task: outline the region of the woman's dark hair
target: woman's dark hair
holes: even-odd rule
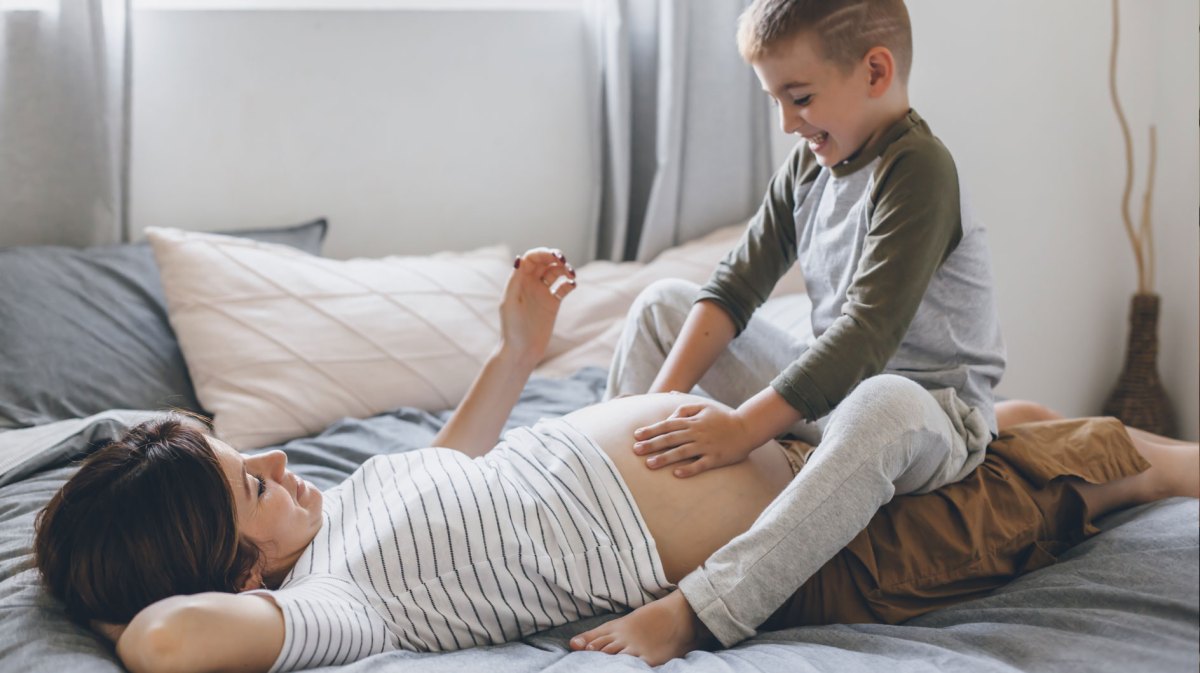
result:
[[[217,456],[202,432],[176,419],[143,423],[86,458],[78,472],[60,489],[37,518],[35,548],[37,566],[52,595],[65,603],[69,618],[86,625],[92,619],[119,624],[127,623],[145,606],[169,596],[209,591],[238,592],[259,561],[260,551],[238,535],[233,496]]]

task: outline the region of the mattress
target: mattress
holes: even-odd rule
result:
[[[1176,498],[1116,513],[1099,521],[1103,532],[1065,553],[1057,564],[1020,578],[992,594],[894,626],[874,625],[807,627],[761,634],[729,650],[693,653],[656,670],[694,673],[740,671],[971,671],[1113,671],[1196,671],[1200,666],[1200,594],[1200,506],[1195,499]],[[19,442],[31,457],[24,470],[0,488],[0,671],[92,673],[123,670],[106,643],[66,619],[62,608],[39,586],[31,550],[34,516],[73,472],[72,459],[142,416],[110,413],[77,422],[70,432],[43,432],[35,438],[18,431],[0,432],[0,455]],[[520,641],[444,654],[388,652],[340,668],[319,670],[413,672],[481,670],[500,671],[646,670],[650,667],[632,657],[568,651],[568,638],[612,617],[599,616],[533,635]],[[293,470],[322,489],[334,486],[371,456],[426,447],[449,414],[400,409],[370,418],[338,420],[316,436],[282,444]],[[506,427],[529,425],[544,417],[557,417],[598,400],[604,387],[604,370],[591,366],[563,379],[535,378],[526,388]]]

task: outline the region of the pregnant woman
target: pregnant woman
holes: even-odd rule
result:
[[[674,583],[751,525],[800,468],[803,452],[771,441],[737,464],[684,480],[647,468],[631,449],[632,430],[664,416],[681,403],[678,394],[620,398],[496,437],[548,342],[560,301],[574,288],[574,273],[558,252],[538,248],[519,257],[501,303],[502,340],[432,448],[372,458],[335,489],[322,493],[286,469],[286,456],[277,450],[249,457],[179,419],[142,425],[89,457],[38,518],[37,563],[52,594],[64,602],[70,615],[113,639],[122,662],[132,671],[293,670],[349,662],[390,650],[446,651],[507,641],[591,615],[637,608],[671,592]],[[1091,531],[1089,519],[1111,509],[1196,489],[1176,479],[1200,459],[1194,446],[1133,442],[1115,421],[1079,421],[1024,425],[995,444],[988,462],[965,481],[927,496],[898,497],[855,542],[817,574],[771,622],[775,626],[845,621],[896,621],[980,594],[1031,568],[1029,548],[1069,544]],[[978,559],[977,548],[990,550],[959,574],[940,574],[935,587],[896,579],[939,563],[954,564],[954,553]],[[572,645],[621,652],[618,639],[596,637]],[[868,565],[860,562],[865,549],[891,549]]]

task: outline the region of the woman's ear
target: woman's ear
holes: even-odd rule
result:
[[[868,95],[873,98],[881,97],[888,91],[895,77],[896,70],[894,58],[890,50],[882,46],[877,46],[871,48],[862,59],[866,67],[868,79]]]
[[[261,564],[256,564],[250,571],[242,582],[239,591],[242,592],[266,588]]]

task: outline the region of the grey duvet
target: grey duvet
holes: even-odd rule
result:
[[[1173,671],[1195,673],[1200,667],[1200,555],[1197,501],[1174,499],[1113,514],[1100,522],[1103,533],[1070,550],[1056,565],[1022,577],[990,595],[895,626],[862,625],[806,628],[764,633],[730,650],[695,653],[661,667],[662,671],[712,672],[747,671],[885,671],[892,673],[911,671],[1078,671],[1085,672]],[[61,608],[40,588],[31,554],[34,515],[74,470],[69,464],[93,442],[120,430],[120,424],[104,419],[69,438],[37,449],[39,470],[0,487],[0,672],[88,673],[123,670],[108,646],[88,632],[67,621]],[[607,618],[599,617],[538,634],[519,642],[446,654],[388,653],[338,669],[345,671],[489,671],[645,670],[649,667],[630,657],[568,652],[567,638]],[[283,446],[295,471],[324,489],[334,485],[372,455],[420,448],[430,441],[447,416],[405,409],[363,420],[342,420],[315,437],[293,441]],[[544,416],[558,416],[597,400],[604,385],[602,370],[588,368],[565,380],[535,379],[528,385],[508,425],[527,425]],[[0,433],[1,454],[9,433]]]

